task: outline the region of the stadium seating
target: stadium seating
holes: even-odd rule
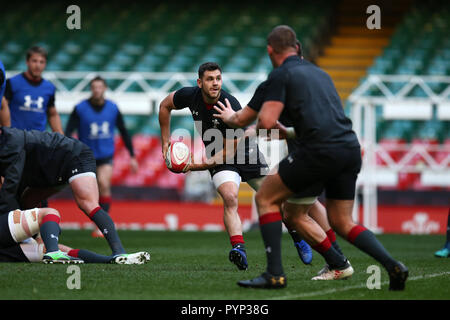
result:
[[[375,62],[368,70],[368,74],[387,74],[450,75],[450,40],[448,36],[450,32],[450,5],[444,1],[415,2],[408,13],[397,27],[388,44],[381,55],[376,58]],[[448,137],[448,124],[438,120],[434,114],[432,120],[420,121],[403,120],[389,121],[379,120],[377,124],[377,136],[378,140],[394,138],[405,139],[406,142],[412,142],[412,138],[420,138],[433,139],[441,143]],[[421,87],[417,86],[407,95],[413,97],[424,97],[428,96]],[[437,82],[428,84],[435,93],[441,93],[446,86]],[[387,87],[395,94],[403,87],[404,83],[391,83]],[[375,89],[371,94],[376,95],[379,93]]]
[[[354,28],[355,22],[351,15],[341,16],[337,22],[332,19],[337,4],[331,0],[308,2],[278,0],[276,4],[258,1],[228,1],[226,5],[213,4],[199,0],[183,3],[168,1],[129,1],[125,7],[121,1],[78,1],[82,14],[82,30],[67,30],[66,25],[66,5],[61,2],[36,2],[5,3],[0,14],[3,31],[0,35],[0,58],[8,70],[25,70],[25,50],[33,44],[43,45],[49,52],[47,71],[127,71],[150,72],[195,72],[199,64],[208,60],[218,61],[225,72],[268,72],[273,68],[265,50],[267,32],[274,26],[281,23],[292,25],[302,42],[305,56],[314,60],[326,69],[335,81],[338,90],[347,96],[366,74],[401,74],[450,75],[450,4],[446,1],[412,1],[412,5],[397,25],[390,23],[399,17],[383,16],[383,29],[369,41],[366,33],[362,34]],[[127,152],[119,137],[116,142],[117,150],[114,163],[113,184],[142,185],[166,184],[167,175],[176,176],[173,187],[182,185],[182,175],[174,175],[166,170],[160,154],[158,116],[154,113],[146,116],[125,114],[125,123],[133,137],[141,169],[135,176],[129,172]],[[384,119],[379,107],[377,115],[377,140],[384,145],[411,143],[415,139],[426,139],[442,145],[449,143],[450,129],[448,122],[439,121],[434,111],[432,119],[412,120],[400,120]],[[172,128],[186,128],[193,137],[194,127],[190,116],[178,116],[173,119]],[[325,57],[316,59],[323,43],[335,31],[335,36],[328,40],[332,45],[324,50]],[[439,82],[428,84],[434,92],[440,93],[445,87]],[[438,163],[446,158],[446,151],[438,151],[432,155]],[[423,89],[417,87],[410,91],[410,96],[425,97]],[[401,181],[406,189],[418,180],[410,177]],[[394,83],[387,86],[394,94],[402,87],[402,83]],[[68,89],[73,88],[77,81],[62,80]],[[130,92],[143,91],[136,84],[126,90]],[[61,114],[63,128],[67,122],[68,114]],[[392,156],[398,160],[403,154],[395,151]],[[353,1],[340,1],[345,6],[352,6]],[[109,87],[114,88],[120,83],[110,81]],[[345,24],[334,30],[332,23]],[[149,85],[159,87],[161,83],[154,81]],[[356,54],[359,59],[352,60],[347,57]],[[378,158],[379,163],[384,163],[384,159]],[[381,94],[374,89],[373,95]]]
[[[23,3],[14,4],[14,10],[4,10],[0,13],[5,29],[1,37],[0,58],[9,70],[22,70],[24,66],[24,51],[33,44],[41,44],[49,50],[49,56],[47,70],[76,71],[166,71],[187,72],[196,71],[198,64],[207,60],[214,60],[221,64],[226,71],[236,71],[243,72],[263,70],[268,71],[272,68],[265,54],[266,34],[275,25],[282,22],[292,25],[298,32],[303,42],[307,54],[313,42],[323,34],[332,8],[332,1],[326,0],[319,1],[321,5],[297,4],[291,9],[293,2],[282,0],[279,6],[273,6],[254,1],[244,2],[231,1],[224,5],[212,6],[206,2],[198,1],[190,1],[181,7],[179,3],[168,1],[130,2],[125,6],[119,1],[106,2],[96,1],[81,1],[79,5],[81,9],[82,17],[81,31],[66,29],[66,8],[63,3],[49,2],[43,4]],[[13,38],[7,37],[8,34],[14,34]]]

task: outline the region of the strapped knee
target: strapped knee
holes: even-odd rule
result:
[[[39,211],[38,207],[33,209],[25,210],[26,211],[16,210],[9,212],[8,222],[11,234],[13,238],[16,242],[20,242],[39,233]]]

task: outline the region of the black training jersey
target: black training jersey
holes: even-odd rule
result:
[[[201,136],[206,147],[215,140],[210,141],[209,135],[205,135],[205,132],[210,129],[216,129],[220,131],[223,138],[226,138],[226,129],[233,129],[226,124],[220,119],[214,117],[213,114],[217,114],[217,112],[213,107],[213,105],[206,104],[203,99],[200,87],[185,87],[175,92],[173,99],[174,104],[177,109],[189,108],[190,110],[198,132]],[[225,98],[229,101],[233,110],[237,111],[241,109],[241,105],[235,97],[223,90],[221,90],[219,101],[225,104]]]
[[[76,139],[70,138],[58,133],[43,132],[34,130],[28,131],[12,128],[0,127],[0,176],[4,176],[4,182],[0,190],[0,214],[9,212],[11,210],[20,208],[17,198],[20,186],[39,187],[47,187],[56,186],[66,182],[62,178],[66,166],[73,158],[78,156],[85,147],[83,143]]]
[[[174,104],[177,109],[189,108],[190,110],[198,132],[201,136],[205,147],[214,142],[215,138],[214,134],[208,134],[207,130],[215,129],[220,131],[222,138],[231,139],[238,138],[234,134],[236,130],[227,125],[220,119],[214,117],[213,115],[218,113],[213,107],[213,105],[206,104],[203,99],[200,87],[185,87],[175,92],[173,99]],[[245,139],[245,145],[240,144],[237,148],[238,152],[243,147],[244,153],[243,155],[236,153],[234,160],[234,164],[239,165],[254,164],[266,166],[263,155],[260,153],[255,141],[250,142],[250,139]],[[219,101],[225,105],[225,98],[229,101],[233,110],[237,111],[241,109],[241,105],[235,97],[223,90],[221,90]],[[213,156],[217,150],[210,150]]]
[[[259,113],[265,100],[267,80],[259,85],[256,90],[250,101],[247,105],[252,109]],[[291,119],[288,114],[288,109],[284,108],[278,120],[281,124],[287,127],[293,127],[293,123]],[[299,146],[299,144],[296,139],[287,139],[287,144],[289,152],[291,152],[295,148]]]
[[[266,88],[267,86],[267,80],[261,83],[260,83],[250,101],[247,105],[252,109],[259,113],[262,107],[262,106],[266,100],[265,98],[267,90]],[[287,127],[292,127],[293,125],[292,120],[289,116],[287,110],[288,109],[283,109],[279,119],[278,119],[280,123]]]
[[[340,98],[329,75],[313,64],[297,56],[289,56],[282,65],[271,72],[265,86],[265,101],[278,101],[284,103],[284,115],[290,119],[295,130],[297,142],[301,145],[313,148],[346,146],[344,147],[358,147],[359,143],[353,130],[351,120],[345,116]]]

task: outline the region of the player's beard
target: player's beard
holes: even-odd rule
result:
[[[202,88],[202,93],[203,91],[204,96],[206,96],[209,101],[215,101],[219,98],[221,90],[220,86],[217,91],[217,94],[214,96],[213,97],[210,93],[210,91],[207,91]]]

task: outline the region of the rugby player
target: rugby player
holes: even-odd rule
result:
[[[64,136],[58,133],[42,132],[34,130],[27,131],[14,128],[0,127],[0,176],[5,177],[0,193],[0,212],[9,212],[16,209],[24,210],[36,207],[40,202],[69,185],[78,206],[94,223],[102,232],[110,247],[113,255],[126,255],[112,219],[99,205],[99,196],[96,178],[96,169],[94,156],[88,146],[78,140]]]
[[[229,260],[235,264],[240,270],[246,270],[248,265],[241,221],[238,212],[238,192],[241,181],[247,182],[252,188],[257,189],[258,179],[267,173],[267,165],[257,146],[251,149],[243,135],[235,139],[234,130],[213,116],[215,112],[213,105],[220,101],[229,100],[231,107],[235,110],[242,109],[237,99],[222,88],[222,72],[219,64],[208,62],[201,65],[198,70],[197,86],[191,87],[185,87],[169,94],[160,104],[159,119],[161,131],[162,152],[165,159],[170,143],[170,125],[171,111],[185,108],[189,108],[197,129],[207,150],[215,142],[214,133],[220,132],[220,147],[216,150],[212,149],[208,159],[200,163],[192,163],[187,170],[194,171],[209,170],[215,187],[224,202],[224,223],[232,248],[229,254]],[[218,158],[226,159],[230,149],[238,150],[241,145],[238,141],[245,144],[243,161],[239,161],[237,151],[232,161],[213,161]],[[231,137],[227,137],[227,130],[232,133]],[[250,163],[250,158],[255,159],[254,163]]]
[[[274,67],[268,78],[266,86],[265,100],[258,115],[257,129],[268,129],[281,128],[278,120],[283,113],[291,119],[299,147],[281,161],[276,172],[266,177],[256,195],[256,201],[259,217],[261,233],[265,244],[268,265],[266,272],[254,279],[239,281],[238,286],[254,288],[286,288],[286,279],[281,260],[281,204],[295,194],[313,189],[316,196],[326,191],[326,211],[332,228],[351,243],[374,258],[387,269],[390,279],[389,290],[403,290],[408,276],[408,269],[401,263],[392,258],[388,252],[368,229],[354,223],[352,219],[356,180],[361,167],[361,157],[360,146],[350,120],[345,115],[338,95],[330,77],[319,68],[298,56],[297,52],[296,35],[292,28],[283,25],[275,27],[267,37],[267,51]],[[323,254],[331,253],[328,274],[335,276],[352,269],[347,260],[342,258],[326,239],[320,245]]]

